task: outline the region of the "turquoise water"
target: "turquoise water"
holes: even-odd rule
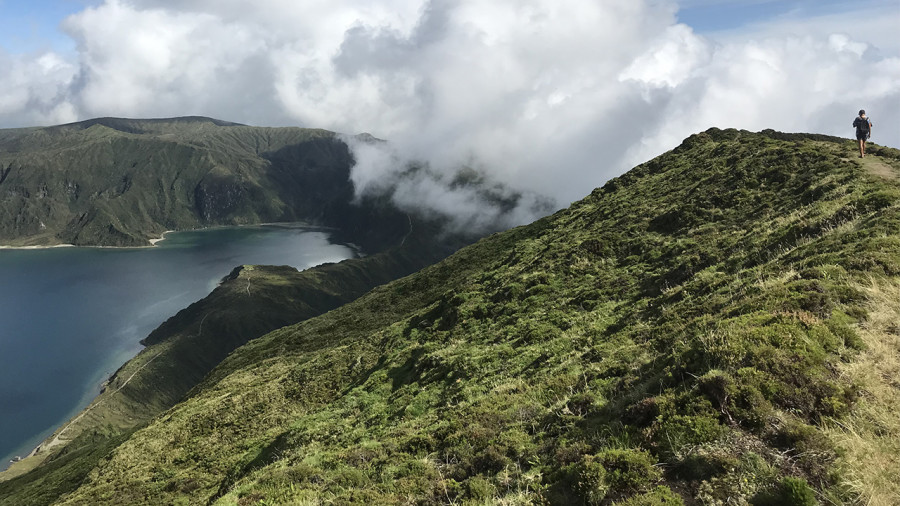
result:
[[[0,250],[0,469],[5,469],[13,456],[26,454],[58,426],[86,406],[99,391],[100,383],[140,350],[139,342],[168,317],[207,295],[235,266],[246,264],[288,265],[303,269],[325,262],[335,262],[355,255],[348,246],[330,243],[327,232],[292,226],[263,226],[218,229],[170,234],[154,248],[128,249],[98,248],[59,248],[36,250]]]

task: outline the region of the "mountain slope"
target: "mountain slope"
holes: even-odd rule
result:
[[[92,403],[46,439],[31,455],[0,474],[0,503],[23,505],[48,503],[63,493],[70,491],[99,460],[125,436],[177,402],[235,348],[272,330],[314,317],[355,299],[374,287],[414,272],[446,256],[448,245],[434,242],[431,228],[419,222],[403,245],[373,255],[315,267],[301,272],[286,266],[242,266],[235,269],[210,295],[186,308],[162,324],[142,342],[146,347],[111,376]]]
[[[166,230],[282,221],[304,221],[338,227],[367,216],[369,210],[352,207],[353,189],[348,177],[352,159],[346,144],[333,132],[311,129],[250,127],[207,118],[191,117],[154,120],[103,118],[54,127],[0,130],[0,242],[13,245],[48,245],[66,243],[81,245],[142,246]],[[357,237],[354,241],[374,251],[385,244],[364,245],[366,237]],[[401,231],[406,219],[396,227]]]
[[[756,504],[814,504],[816,499],[843,504],[861,497],[889,504],[897,484],[873,484],[878,476],[842,449],[833,424],[854,421],[897,390],[889,381],[848,375],[848,366],[867,360],[884,365],[874,346],[896,334],[897,301],[886,295],[900,290],[900,187],[894,178],[878,176],[852,158],[853,142],[831,137],[713,129],[686,139],[681,146],[611,181],[568,209],[524,227],[491,236],[418,273],[376,289],[356,301],[314,319],[270,333],[236,350],[181,402],[118,445],[61,504],[132,503],[179,504],[396,503],[709,504],[751,500]],[[900,172],[900,152],[875,146],[871,153],[888,175]],[[897,424],[877,427],[885,441],[898,440]]]

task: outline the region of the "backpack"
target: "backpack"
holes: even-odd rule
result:
[[[869,128],[869,123],[868,118],[857,117],[854,122],[854,126],[858,129],[859,132],[868,134],[870,129]]]

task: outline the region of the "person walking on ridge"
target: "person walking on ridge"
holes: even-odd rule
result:
[[[864,158],[865,154],[865,147],[867,139],[871,136],[872,124],[870,120],[866,115],[865,110],[859,110],[859,116],[854,120],[853,125],[856,129],[856,135],[859,145],[860,158]]]

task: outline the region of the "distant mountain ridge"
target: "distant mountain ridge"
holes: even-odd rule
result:
[[[214,226],[296,221],[337,227],[343,230],[382,212],[379,223],[391,223],[389,205],[366,209],[351,204],[354,190],[348,176],[353,158],[338,134],[320,129],[252,127],[205,117],[186,117],[142,120],[119,118],[99,118],[59,126],[0,130],[0,244],[18,246],[62,244],[117,246],[143,246],[166,231]],[[366,245],[365,231],[357,230],[353,241],[376,250],[383,244]],[[401,213],[395,213],[397,234],[403,229]]]
[[[248,126],[248,125],[201,116],[186,116],[182,117],[136,119],[112,117],[95,118],[61,125],[48,127],[52,129],[60,129],[75,128],[86,129],[97,124],[125,132],[134,134],[165,133],[166,130],[178,125],[183,126],[201,124],[209,124],[222,127],[233,126]]]

